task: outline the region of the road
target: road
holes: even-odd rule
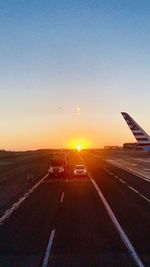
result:
[[[75,179],[70,172],[66,180],[60,180],[45,178],[33,192],[27,197],[23,203],[9,215],[0,227],[0,266],[5,267],[42,267],[46,266],[51,267],[82,267],[84,266],[89,267],[108,266],[121,267],[136,266],[135,262],[122,240],[117,226],[113,223],[109,213],[95,187],[91,179],[92,178],[103,195],[117,220],[144,266],[150,266],[150,248],[149,244],[150,238],[150,201],[150,183],[116,167],[89,153],[78,153],[72,152],[70,155],[70,165],[79,164],[83,159],[90,173],[89,177],[83,178]]]

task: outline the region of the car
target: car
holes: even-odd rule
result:
[[[87,176],[87,170],[85,166],[83,165],[75,165],[73,169],[73,175],[76,176]]]

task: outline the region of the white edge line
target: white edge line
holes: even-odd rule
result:
[[[132,258],[138,267],[144,267],[143,263],[142,262],[130,241],[125,233],[122,228],[114,214],[107,202],[99,188],[95,181],[91,176],[89,173],[89,177],[90,177],[93,184],[105,207],[112,221],[120,236],[123,242],[127,248]]]
[[[47,174],[46,176],[45,176],[37,183],[27,192],[21,197],[19,197],[21,198],[10,207],[12,208],[10,208],[4,212],[3,216],[1,217],[0,218],[0,226],[4,223],[6,219],[7,219],[12,215],[15,210],[19,208],[19,207],[30,195],[48,176]]]
[[[51,232],[47,247],[44,258],[42,265],[42,267],[47,267],[48,265],[48,263],[50,255],[52,248],[53,241],[55,234],[55,230],[54,228]]]

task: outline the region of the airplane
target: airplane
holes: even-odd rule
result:
[[[121,112],[121,113],[133,134],[137,142],[137,146],[147,152],[150,152],[150,136],[135,122],[129,114],[125,112]]]

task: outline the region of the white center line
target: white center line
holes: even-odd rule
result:
[[[64,192],[62,192],[60,202],[63,203],[64,196]]]
[[[48,263],[51,251],[52,251],[52,246],[55,234],[55,230],[54,228],[51,232],[47,248],[45,254],[44,259],[42,265],[42,267],[47,267],[48,265]]]

